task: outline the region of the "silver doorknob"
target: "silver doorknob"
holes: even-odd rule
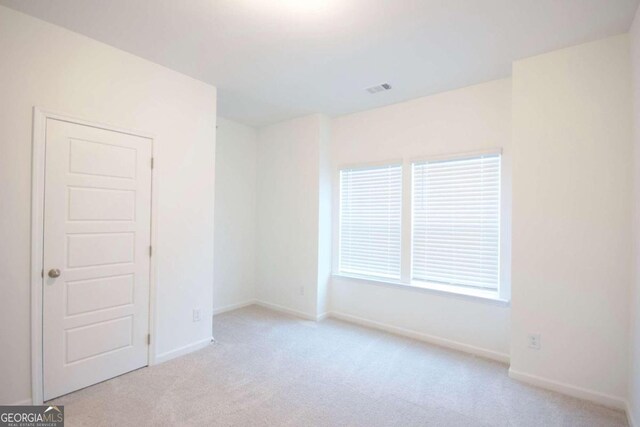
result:
[[[61,271],[58,269],[52,269],[48,271],[48,276],[52,278],[56,278],[60,276],[61,275]]]

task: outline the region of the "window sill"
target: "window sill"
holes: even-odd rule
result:
[[[421,282],[404,283],[390,279],[378,278],[374,277],[354,275],[342,273],[332,273],[333,277],[359,281],[379,285],[389,286],[411,290],[423,291],[448,296],[458,297],[491,303],[506,307],[510,306],[510,301],[502,298],[495,292],[485,290],[465,288],[454,286],[435,283]]]

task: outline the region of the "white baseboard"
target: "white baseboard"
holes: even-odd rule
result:
[[[316,321],[321,321],[329,317],[329,313],[327,312],[325,312],[317,316],[316,317]]]
[[[32,405],[32,400],[31,398],[27,398],[10,404],[10,406],[23,406]]]
[[[629,401],[626,401],[626,413],[628,422],[630,427],[640,427],[635,421],[631,405]]]
[[[509,363],[510,358],[508,354],[498,352],[431,335],[371,320],[348,314],[334,312],[330,312],[329,316],[337,319],[388,332],[452,349],[472,354],[485,358],[505,363]]]
[[[560,393],[581,399],[590,401],[610,408],[622,410],[627,410],[627,402],[622,398],[579,387],[537,376],[516,371],[510,368],[509,371],[509,376],[514,379],[531,385]]]
[[[212,338],[207,338],[178,348],[158,355],[156,356],[154,364],[159,364],[183,355],[184,355],[201,349],[212,343]]]
[[[259,300],[256,300],[255,303],[256,305],[276,311],[280,312],[294,316],[308,320],[316,321],[318,320],[316,316],[297,310],[286,307],[280,305],[267,302]]]
[[[234,304],[232,304],[216,308],[213,309],[213,316],[223,313],[239,309],[245,307],[253,305],[257,302],[254,299],[243,302]]]

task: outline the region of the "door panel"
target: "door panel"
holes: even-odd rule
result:
[[[126,316],[121,318],[102,321],[94,324],[67,329],[65,338],[66,342],[66,358],[65,363],[68,364],[82,360],[90,357],[104,355],[104,354],[128,347],[132,345],[132,339],[133,321],[132,316]]]
[[[151,213],[151,143],[149,139],[48,118],[46,128],[45,209],[44,231],[43,346],[44,395],[47,400],[147,365],[148,356],[149,276],[150,217]],[[60,269],[60,276],[54,278],[47,276],[50,269]]]
[[[100,277],[96,279],[73,281],[67,281],[67,308],[66,315],[74,315],[133,303],[133,293],[135,277],[133,273],[132,274],[108,277]]]
[[[69,220],[80,221],[103,220],[118,221],[116,220],[130,221],[135,220],[135,200],[136,192],[131,190],[122,190],[87,188],[77,188],[69,187]]]
[[[117,233],[109,232],[111,233],[78,233],[67,236],[67,267],[92,267],[123,263],[134,263],[135,232]]]

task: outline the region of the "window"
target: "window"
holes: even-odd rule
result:
[[[337,233],[337,257],[335,266],[338,274],[441,292],[453,293],[478,298],[507,302],[510,297],[509,280],[509,228],[501,229],[509,215],[508,207],[503,207],[501,200],[502,159],[501,152],[497,150],[489,153],[425,161],[404,161],[383,166],[348,168],[340,170]],[[507,209],[503,218],[501,209]],[[501,244],[506,245],[502,254]]]
[[[401,253],[402,172],[402,165],[386,165],[386,166],[346,169],[340,170],[339,259],[339,272],[344,273],[394,279],[400,279]]]
[[[500,154],[494,154],[470,158],[413,163],[412,230],[412,280],[485,289],[497,291],[499,286],[500,198]]]

